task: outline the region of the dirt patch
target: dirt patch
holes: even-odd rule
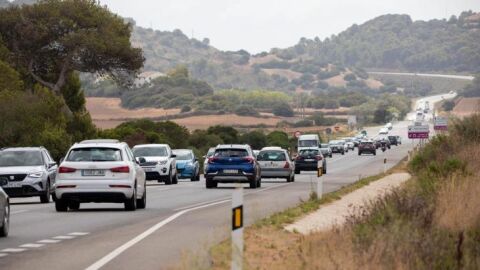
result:
[[[277,61],[281,61],[283,60],[279,58],[275,55],[270,54],[263,57],[251,57],[249,63],[249,65],[260,64],[262,64],[270,62],[275,60]]]
[[[480,111],[480,98],[461,98],[457,103],[452,112],[458,117],[464,117],[469,116],[475,113]]]
[[[325,80],[325,82],[329,84],[330,86],[337,87],[345,87],[346,85],[346,81],[344,79],[344,75],[342,74],[335,76]]]
[[[383,83],[379,81],[372,78],[369,78],[365,80],[366,85],[370,88],[373,89],[381,89],[379,88],[383,86]]]
[[[270,75],[278,75],[286,78],[291,81],[291,80],[296,79],[301,77],[302,75],[301,73],[286,69],[263,69],[261,70]]]
[[[224,115],[215,115],[197,116],[180,119],[176,119],[172,120],[178,124],[186,126],[189,130],[202,129],[206,129],[211,126],[217,125],[238,126],[248,126],[264,124],[270,126],[275,126],[279,122],[288,118],[273,117],[265,118],[243,116],[239,116],[234,114],[226,114]]]
[[[120,98],[109,98],[91,97],[87,97],[86,100],[86,105],[87,109],[90,113],[94,122],[97,120],[103,120],[128,119],[147,118],[160,117],[168,115],[174,115],[179,113],[181,109],[169,109],[149,108],[145,108],[132,110],[121,107],[121,102]]]

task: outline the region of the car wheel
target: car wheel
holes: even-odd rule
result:
[[[343,155],[346,153],[344,151],[340,153]]]
[[[295,169],[295,173],[294,171],[295,174],[300,174],[302,172],[299,170]]]
[[[250,181],[249,185],[251,189],[253,189],[257,188],[258,180],[255,178],[251,180]]]
[[[50,195],[51,197],[50,190],[50,182],[48,181],[46,182],[45,193],[41,195],[40,194],[40,199],[41,203],[49,203],[50,201]]]
[[[260,175],[257,179],[257,188],[261,187],[261,178]]]
[[[199,170],[197,175],[195,181],[200,181],[200,170]]]
[[[358,153],[359,157],[361,154],[360,150]]]
[[[205,184],[206,182],[206,187],[207,189],[216,188],[217,186],[217,182],[216,182],[211,179],[206,179]]]
[[[68,208],[72,210],[79,210],[80,208],[80,202],[72,201],[71,200],[68,204]]]
[[[144,186],[144,191],[143,195],[141,199],[137,199],[137,208],[140,209],[144,209],[146,208],[146,204],[147,192],[146,186]]]
[[[4,237],[8,236],[9,230],[10,212],[10,206],[8,200],[7,203],[5,206],[4,212],[4,216],[2,222],[2,224],[0,230],[0,237]]]
[[[295,174],[291,176],[291,182],[295,182]]]
[[[171,168],[168,175],[165,179],[165,182],[164,180],[165,185],[171,185],[173,181],[172,169]]]
[[[322,173],[325,174],[327,174],[327,167],[325,166],[324,165]]]
[[[376,156],[376,152],[377,151],[373,152],[373,155]]]
[[[68,205],[66,201],[61,199],[57,199],[55,202],[55,208],[57,212],[67,212],[68,210]]]
[[[131,198],[126,200],[124,204],[125,210],[128,211],[135,211],[137,207],[136,203],[137,201],[137,197],[136,199],[137,194],[136,189],[136,183],[135,186],[134,191]]]
[[[174,184],[178,184],[178,175],[176,172],[172,180],[173,185]]]

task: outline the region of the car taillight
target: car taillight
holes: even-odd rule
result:
[[[243,160],[251,164],[253,164],[255,161],[255,159],[251,157],[245,157]]]
[[[208,159],[208,163],[210,164],[214,163],[217,159],[216,157],[211,157],[209,158]]]
[[[111,168],[110,171],[116,173],[128,173],[130,172],[130,168],[127,166],[123,166],[119,167]]]
[[[61,167],[58,169],[58,173],[72,173],[76,171],[76,169],[68,167]]]
[[[296,160],[303,160],[303,157],[302,156],[298,156],[297,155]]]
[[[286,169],[290,168],[290,166],[289,162],[286,162],[284,166],[285,170]]]
[[[319,155],[317,155],[316,158],[317,161],[319,161],[323,159],[323,157]]]

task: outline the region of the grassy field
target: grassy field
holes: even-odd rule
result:
[[[464,117],[472,115],[472,114],[480,112],[480,98],[461,98],[457,103],[452,112],[455,116],[460,117]]]

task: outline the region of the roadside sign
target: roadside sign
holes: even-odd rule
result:
[[[423,125],[425,124],[417,125],[417,123],[414,125],[412,125],[408,126],[408,138],[411,139],[425,139],[429,138],[429,125]]]
[[[243,204],[232,209],[232,229],[233,231],[239,229],[243,227]]]
[[[327,133],[325,134],[331,134],[332,133],[332,129],[330,128],[326,128],[325,132]]]
[[[448,128],[448,122],[446,118],[437,116],[437,117],[434,118],[434,130],[447,130]]]

